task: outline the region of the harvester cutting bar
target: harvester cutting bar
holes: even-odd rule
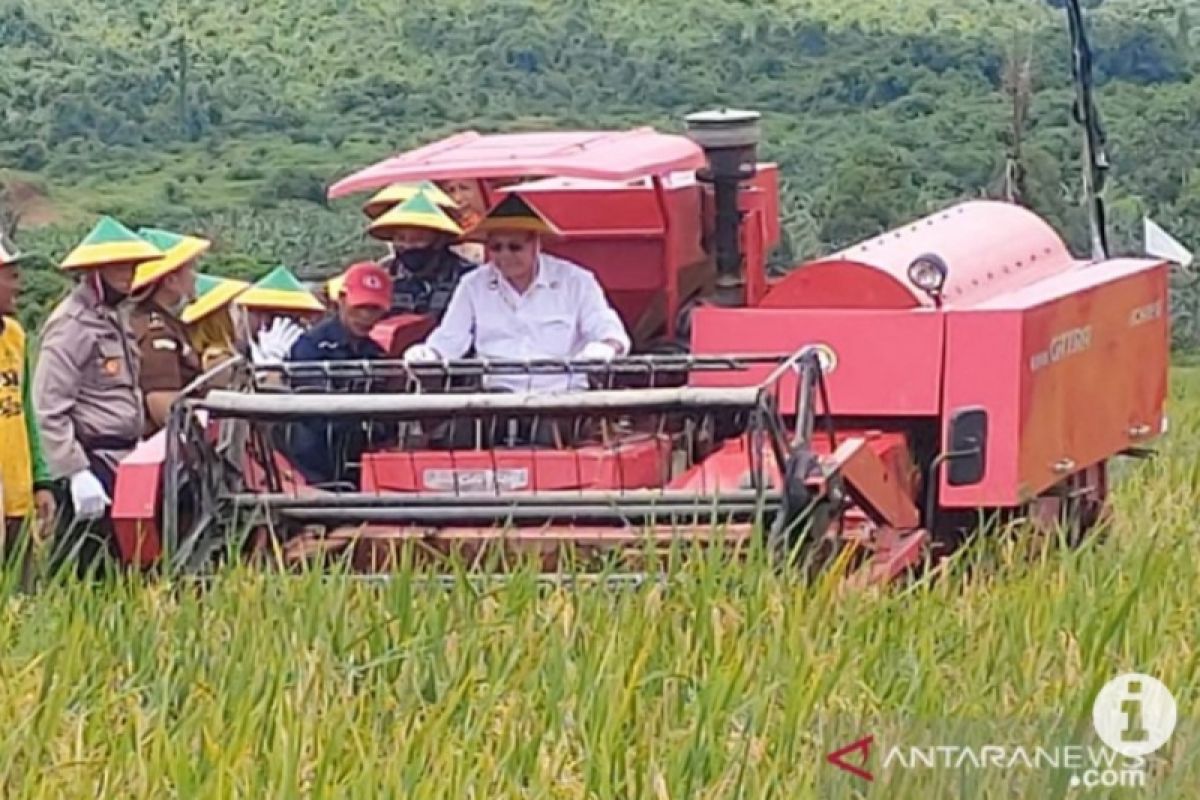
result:
[[[565,491],[517,495],[449,495],[434,493],[390,494],[347,493],[301,497],[282,494],[237,494],[230,498],[235,508],[264,510],[283,519],[299,522],[311,521],[410,524],[478,524],[548,522],[648,523],[669,520],[706,520],[751,519],[760,513],[777,511],[781,502],[779,493],[744,490],[708,495],[677,491],[634,490],[627,492],[577,492]]]
[[[525,509],[521,507],[497,506],[496,509],[382,509],[286,509],[275,513],[290,522],[343,522],[385,524],[435,525],[458,524],[494,525],[507,522],[528,524],[573,523],[614,524],[660,524],[670,521],[695,524],[697,518],[712,519],[713,523],[741,521],[753,517],[763,510],[756,506],[735,506],[712,511],[683,507],[645,507],[641,509],[616,509],[606,506],[569,506],[562,509]]]
[[[194,407],[208,411],[216,416],[263,420],[285,420],[309,417],[366,417],[374,419],[396,417],[408,419],[439,418],[471,412],[519,414],[551,413],[572,414],[587,411],[618,413],[683,411],[752,410],[759,407],[762,389],[757,386],[728,388],[687,387],[628,390],[602,390],[557,394],[519,393],[426,394],[358,394],[336,393],[278,395],[214,390],[202,400],[194,401]]]
[[[653,505],[629,507],[573,504],[555,508],[514,506],[506,504],[472,507],[353,507],[337,508],[323,507],[278,509],[274,511],[280,518],[298,522],[341,522],[407,524],[478,524],[491,525],[508,521],[515,523],[590,523],[654,524],[672,520],[693,522],[698,519],[719,521],[749,519],[766,510],[761,504],[746,503],[729,505],[723,502],[719,507],[707,508],[690,505]]]

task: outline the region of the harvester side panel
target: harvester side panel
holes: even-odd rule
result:
[[[939,412],[941,387],[942,321],[937,312],[918,310],[882,310],[750,309],[702,307],[693,314],[692,352],[696,354],[743,353],[787,353],[806,345],[817,345],[826,368],[830,400],[836,415],[892,416],[934,416]],[[770,367],[756,367],[740,373],[693,374],[694,385],[718,386],[750,385],[764,378]],[[781,413],[794,413],[795,376],[784,378]]]
[[[124,562],[140,566],[149,566],[159,557],[161,550],[158,510],[162,502],[162,477],[166,451],[165,430],[140,443],[121,463],[117,473],[111,515],[117,552]]]
[[[498,451],[428,451],[367,453],[363,458],[363,492],[447,492],[451,494],[476,492],[557,491],[572,489],[611,489],[622,490],[660,487],[668,473],[671,450],[670,442],[647,439],[612,448],[599,446],[556,450],[536,450],[520,448]]]
[[[971,486],[950,486],[945,469],[941,478],[941,504],[948,507],[1015,506],[1045,491],[1070,475],[1144,442],[1161,431],[1166,396],[1169,356],[1168,265],[1151,261],[1115,260],[1081,267],[1070,272],[999,297],[973,309],[948,312],[944,426],[960,408],[983,407],[988,411],[987,459],[983,481]]]
[[[431,314],[415,314],[405,313],[388,317],[376,325],[371,332],[371,337],[390,357],[399,358],[409,346],[425,339],[436,325],[436,318]]]

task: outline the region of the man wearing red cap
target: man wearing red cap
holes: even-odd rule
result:
[[[386,270],[371,261],[353,264],[346,272],[338,299],[337,313],[311,328],[296,341],[289,354],[288,361],[312,361],[369,360],[385,358],[385,350],[369,337],[373,327],[386,315],[392,304],[392,280]],[[365,429],[361,422],[350,420],[332,422],[314,419],[296,423],[290,427],[287,450],[294,464],[310,484],[349,480],[345,467],[348,462],[357,462],[365,443]],[[326,382],[322,381],[318,385],[325,388]]]

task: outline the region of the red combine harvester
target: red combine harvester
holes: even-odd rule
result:
[[[402,554],[537,554],[545,570],[612,554],[639,562],[677,541],[736,547],[761,534],[777,550],[826,558],[853,543],[865,578],[885,581],[922,562],[934,541],[951,541],[976,525],[982,512],[1066,518],[1080,530],[1094,524],[1106,500],[1106,464],[1118,454],[1138,452],[1163,429],[1169,353],[1168,262],[1140,259],[1079,260],[1045,222],[1022,207],[991,201],[965,202],[769,280],[765,256],[779,236],[777,169],[756,161],[757,115],[723,111],[689,118],[688,138],[649,131],[453,136],[358,172],[331,187],[331,198],[405,181],[500,177],[565,233],[549,250],[594,270],[634,337],[635,354],[613,362],[456,362],[408,367],[402,361],[289,364],[255,370],[230,361],[237,389],[215,388],[217,376],[206,376],[178,403],[167,431],[140,447],[120,467],[114,511],[120,553],[131,564],[149,566],[165,556],[200,569],[219,551],[275,543],[292,556],[341,551],[362,571],[393,568]],[[291,427],[316,419],[336,424],[330,448],[361,443],[337,484],[308,486],[285,457]],[[589,391],[491,393],[480,390],[489,375],[587,375]],[[385,322],[376,333],[395,354],[425,334],[430,320],[404,318]]]

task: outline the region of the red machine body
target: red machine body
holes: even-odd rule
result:
[[[1049,225],[1027,209],[992,201],[967,201],[835,254],[800,265],[780,280],[767,281],[766,254],[779,240],[778,172],[762,163],[738,191],[745,305],[726,308],[707,302],[714,276],[712,191],[695,178],[706,154],[689,139],[641,129],[625,132],[455,136],[372,166],[333,185],[331,198],[399,182],[460,177],[522,179],[498,191],[519,192],[563,233],[547,249],[594,271],[643,352],[673,338],[686,317],[692,357],[719,359],[728,354],[780,356],[810,347],[818,356],[829,403],[818,415],[835,430],[827,437],[815,430],[805,444],[820,467],[801,478],[816,491],[831,481],[847,482],[849,537],[861,537],[880,554],[874,572],[887,577],[916,562],[938,515],[977,509],[1019,509],[1066,490],[1102,503],[1106,461],[1153,438],[1163,429],[1169,357],[1168,264],[1159,260],[1117,259],[1096,263],[1076,259]],[[743,491],[765,444],[751,437],[731,438],[684,471],[672,471],[671,442],[645,431],[599,447],[463,451],[384,449],[363,455],[360,494],[369,497],[413,497],[413,503],[440,492],[529,493],[657,490],[706,493]],[[154,439],[121,464],[114,507],[122,552],[129,561],[146,564],[158,555],[159,481],[151,479],[166,457],[161,443]],[[734,370],[697,370],[686,379],[699,393],[758,386],[777,379],[778,402],[769,408],[799,430],[806,414],[797,378],[763,362]],[[374,337],[394,355],[427,333],[431,319],[400,316],[381,325]],[[584,523],[543,530],[543,539],[631,542],[633,537]],[[932,254],[947,268],[940,292],[923,291],[908,277],[911,264]],[[400,524],[387,529],[398,539],[439,535]],[[314,492],[289,472],[283,479],[290,493],[307,498]],[[268,491],[262,469],[250,471],[248,491]],[[480,528],[455,524],[450,538],[479,534]],[[773,486],[786,485],[785,469],[767,468]],[[741,523],[731,528],[749,537],[755,526]],[[973,444],[964,458],[960,439]]]
[[[1029,501],[1075,473],[1097,464],[1160,433],[1164,419],[1170,344],[1167,294],[1170,264],[1159,260],[1116,259],[1098,264],[1074,259],[1052,229],[1028,210],[1004,203],[974,200],[824,259],[803,265],[772,287],[759,308],[702,308],[693,317],[693,352],[775,352],[813,343],[829,353],[828,386],[834,413],[848,422],[865,417],[894,428],[917,416],[937,419],[943,448],[952,416],[961,409],[980,408],[987,413],[987,450],[982,480],[969,486],[951,486],[943,474],[938,502],[950,508],[1013,507]],[[950,266],[940,307],[908,281],[907,266],[927,252],[939,255]],[[725,376],[705,376],[705,381],[721,381]]]
[[[644,128],[621,132],[573,132],[483,135],[469,131],[381,162],[335,183],[328,192],[332,199],[398,182],[467,178],[515,181],[492,191],[489,200],[517,191],[563,233],[545,245],[546,251],[593,269],[638,345],[673,336],[683,303],[711,289],[714,267],[705,243],[712,230],[712,188],[697,181],[695,171],[706,163],[702,149],[689,139]],[[747,261],[748,279],[760,294],[766,286],[763,255],[779,242],[778,168],[772,164],[759,164],[755,177],[742,189],[740,202],[755,250]]]

